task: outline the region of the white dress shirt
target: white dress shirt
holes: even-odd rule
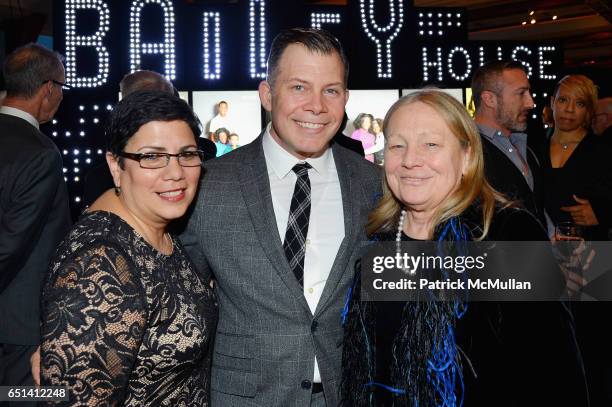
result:
[[[0,106],[0,113],[9,115],[21,118],[29,123],[37,129],[39,129],[39,122],[30,114],[22,110],[15,108],[7,106]]]
[[[231,126],[231,121],[227,115],[225,117],[218,114],[216,116],[211,119],[209,127],[209,133],[213,133],[220,128],[225,128],[229,131],[231,132],[232,131]],[[229,138],[229,133],[228,136]]]
[[[291,169],[298,163],[308,162],[312,167],[308,172],[311,185],[311,207],[304,264],[304,294],[311,311],[314,314],[345,233],[341,189],[332,152],[330,148],[320,157],[300,160],[289,153],[276,142],[270,134],[270,125],[268,125],[262,141],[270,185],[273,207],[280,239],[284,241],[292,198],[297,176]],[[321,382],[319,368],[315,357],[314,382]]]

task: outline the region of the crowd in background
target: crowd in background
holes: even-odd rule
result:
[[[478,68],[472,79],[475,113],[471,118],[463,105],[438,89],[429,88],[406,95],[393,104],[383,120],[364,112],[355,117],[352,138],[363,145],[362,156],[333,141],[346,121],[348,63],[340,42],[325,30],[293,29],[281,32],[272,43],[266,80],[259,85],[260,101],[272,119],[255,141],[241,147],[228,118],[229,103],[219,101],[216,115],[205,130],[191,108],[163,76],[145,70],[125,76],[121,84],[123,99],[114,107],[106,127],[106,162],[91,179],[99,184],[81,217],[71,226],[60,152],[38,126],[52,119],[67,88],[62,56],[35,44],[20,47],[7,57],[3,71],[7,90],[0,111],[0,386],[44,384],[67,386],[72,397],[66,405],[168,405],[202,406],[285,405],[316,406],[469,405],[608,405],[612,400],[612,351],[600,325],[606,303],[568,304],[588,281],[588,270],[570,269],[550,252],[546,269],[532,269],[558,291],[558,301],[471,303],[467,301],[362,301],[360,259],[369,244],[432,241],[458,243],[473,241],[557,241],[570,237],[586,242],[611,240],[612,223],[612,98],[598,98],[597,84],[584,75],[567,75],[556,83],[543,117],[546,132],[531,132],[526,126],[535,106],[525,67],[518,61],[492,61]]]

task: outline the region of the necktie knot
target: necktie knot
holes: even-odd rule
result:
[[[298,177],[302,177],[307,175],[308,174],[308,170],[312,168],[310,164],[306,162],[302,163],[299,163],[295,165],[292,169],[293,173],[294,171]]]

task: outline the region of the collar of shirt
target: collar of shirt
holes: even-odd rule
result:
[[[274,140],[270,133],[271,123],[269,123],[264,133],[262,142],[266,163],[273,171],[279,179],[285,178],[296,164],[302,162],[306,162],[310,164],[314,170],[324,178],[328,176],[330,165],[333,158],[331,148],[328,148],[320,157],[314,158],[308,158],[305,160],[301,160],[289,153]]]
[[[20,118],[28,122],[37,129],[39,129],[39,124],[37,120],[29,113],[19,109],[7,106],[0,106],[0,113],[6,114]]]
[[[496,138],[506,138],[501,131],[481,124],[477,124],[477,126],[481,134],[482,134],[492,141]],[[527,138],[527,134],[518,132],[511,133],[509,138],[511,143],[518,146],[524,143],[526,144]]]

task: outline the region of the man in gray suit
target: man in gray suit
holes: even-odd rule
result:
[[[203,273],[213,273],[216,280],[220,314],[214,351],[211,386],[213,406],[337,406],[341,368],[342,340],[341,314],[361,242],[365,240],[364,225],[380,189],[380,173],[377,167],[350,151],[330,142],[341,124],[348,96],[347,85],[348,65],[340,43],[330,34],[322,30],[292,29],[281,32],[273,41],[268,61],[268,78],[259,85],[260,101],[273,120],[255,141],[220,158],[208,162],[197,202],[182,239],[192,258]]]

